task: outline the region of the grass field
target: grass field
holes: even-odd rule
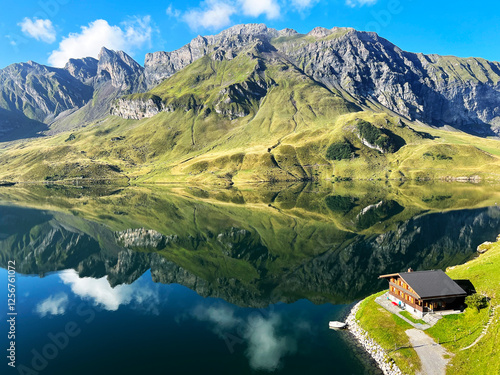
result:
[[[415,319],[411,314],[406,311],[401,311],[400,314],[411,321],[411,322],[421,324],[426,324],[426,322],[421,319]]]
[[[497,343],[500,338],[500,313],[498,309],[493,310],[489,307],[497,307],[500,294],[500,242],[495,242],[486,253],[465,264],[452,267],[446,271],[452,279],[467,279],[471,281],[478,293],[484,294],[490,298],[490,306],[482,309],[478,312],[474,309],[467,308],[463,314],[445,316],[434,326],[424,331],[442,345],[453,354],[451,361],[446,372],[451,375],[487,375],[500,373],[500,348]],[[404,331],[412,327],[394,315],[389,313],[374,302],[375,297],[385,292],[385,290],[364,300],[357,316],[360,321],[360,325],[383,347],[389,351],[395,347],[406,346],[409,342]],[[389,353],[404,373],[413,374],[418,368],[418,358],[412,349],[405,349]],[[487,332],[484,336],[479,338],[489,320],[490,322]],[[465,350],[478,338],[481,339],[473,346]]]
[[[417,374],[420,368],[420,360],[414,349],[410,348],[401,349],[394,351],[394,347],[408,347],[410,343],[405,331],[413,327],[402,319],[390,313],[375,302],[375,298],[386,292],[382,291],[365,299],[362,303],[357,313],[356,318],[359,322],[360,326],[369,333],[370,337],[386,350],[388,354],[405,374]]]
[[[490,307],[484,308],[478,314],[475,310],[468,311],[464,314],[439,321],[428,333],[435,338],[445,342],[444,346],[454,354],[448,373],[453,375],[466,374],[482,374],[487,375],[500,373],[500,347],[498,343],[500,339],[500,310],[498,309],[500,293],[500,242],[495,242],[488,251],[477,258],[463,265],[452,267],[447,272],[449,276],[455,279],[470,279],[478,293],[488,296],[490,300],[490,306],[495,308],[494,315],[490,317]],[[461,350],[473,342],[475,338],[479,336],[484,326],[491,317],[491,323],[485,336],[474,346],[466,350]],[[473,334],[468,336],[469,329]],[[457,341],[454,341],[456,335]]]

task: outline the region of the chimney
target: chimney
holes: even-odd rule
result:
[[[413,270],[410,266],[410,269],[409,267],[407,272],[413,272]]]

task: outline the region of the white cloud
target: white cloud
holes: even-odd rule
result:
[[[204,29],[211,29],[216,30],[228,26],[232,23],[231,17],[240,10],[243,15],[251,17],[258,17],[264,15],[269,19],[275,19],[280,17],[281,10],[279,5],[276,0],[206,0],[201,3],[199,8],[191,10],[184,14],[183,19],[193,30]],[[169,7],[166,14],[169,14],[169,8],[171,12],[175,12]],[[296,0],[299,1],[306,1],[304,0]]]
[[[81,33],[71,33],[61,41],[57,50],[53,50],[48,60],[51,65],[58,67],[63,67],[70,58],[97,57],[100,50],[103,46],[115,50],[123,50],[131,54],[136,49],[151,41],[151,35],[153,31],[150,16],[146,16],[142,18],[137,17],[121,24],[121,26],[111,25],[105,20],[99,19],[92,22],[87,26],[81,26]]]
[[[173,8],[172,4],[171,4],[167,7],[166,12],[166,13],[169,17],[178,18],[179,18],[181,14],[181,11],[177,9]]]
[[[231,23],[230,17],[236,12],[236,8],[229,2],[216,0],[208,0],[203,2],[200,9],[192,10],[188,12],[184,15],[184,19],[192,29],[196,30],[200,28],[213,29],[218,29],[227,26]]]
[[[346,5],[350,6],[351,7],[361,6],[368,5],[373,5],[379,0],[346,0]]]
[[[48,315],[61,315],[65,313],[68,303],[68,298],[67,294],[63,293],[58,294],[53,296],[50,296],[36,305],[35,310],[41,317]]]
[[[312,7],[320,0],[291,0],[291,3],[294,8],[298,11],[300,12]]]
[[[265,14],[268,19],[274,19],[280,17],[280,7],[275,0],[240,0],[244,14],[248,16],[257,17],[263,14]]]
[[[56,39],[56,32],[50,19],[32,19],[25,17],[23,21],[18,24],[24,34],[41,41],[48,43],[53,43]]]
[[[198,306],[192,314],[197,320],[210,322],[214,324],[212,328],[213,332],[223,339],[227,339],[233,331],[239,332],[241,342],[246,341],[247,347],[245,353],[248,357],[250,366],[255,370],[262,370],[271,371],[275,370],[280,366],[282,358],[286,355],[296,351],[296,344],[294,340],[288,337],[278,334],[277,330],[281,323],[279,315],[273,313],[269,314],[267,318],[259,315],[250,317],[246,319],[235,316],[235,312],[232,308],[224,306]]]
[[[159,301],[158,291],[150,288],[146,286],[142,286],[136,283],[129,285],[119,285],[112,288],[105,277],[98,279],[88,277],[80,278],[76,271],[72,270],[67,270],[60,273],[59,276],[63,282],[71,287],[72,292],[81,298],[93,301],[94,305],[101,306],[105,309],[111,311],[115,311],[122,305],[127,305],[133,302],[141,306],[154,313],[157,313],[157,305]]]

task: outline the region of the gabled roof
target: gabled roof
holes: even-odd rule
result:
[[[432,270],[428,271],[422,271],[406,272],[379,276],[379,278],[384,278],[393,277],[397,275],[401,277],[415,292],[421,299],[434,297],[457,296],[466,296],[467,293],[445,273],[441,270]]]

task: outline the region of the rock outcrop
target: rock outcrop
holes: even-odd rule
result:
[[[138,63],[125,53],[122,51],[113,51],[103,47],[100,52],[98,59],[97,70],[97,81],[106,81],[110,80],[113,87],[117,88],[124,92],[136,92],[141,90],[141,85],[137,82],[144,69]]]
[[[98,65],[98,60],[91,57],[76,59],[69,59],[68,63],[65,65],[64,69],[68,71],[72,76],[79,80],[83,83],[92,85],[91,80],[97,75]]]
[[[111,114],[122,117],[128,119],[133,119],[138,120],[151,117],[159,113],[165,109],[165,107],[160,97],[153,96],[147,99],[138,99],[120,98],[116,100],[113,104],[111,108]]]

